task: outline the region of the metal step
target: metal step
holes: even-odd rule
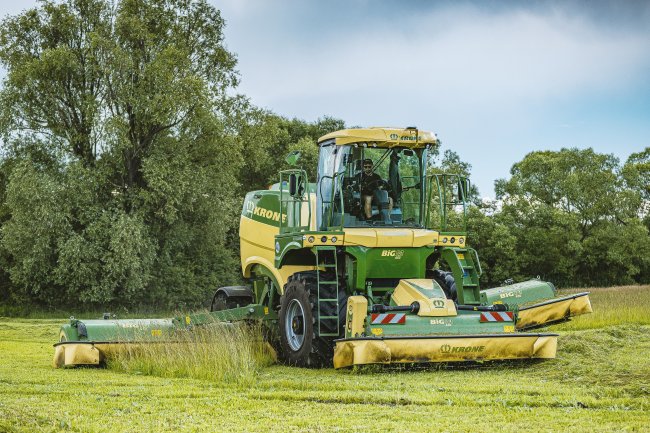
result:
[[[324,336],[338,336],[340,333],[338,316],[329,316],[319,315],[323,305],[328,305],[338,311],[339,304],[338,299],[339,282],[337,276],[335,280],[321,280],[321,277],[324,277],[323,272],[327,271],[330,276],[332,271],[336,277],[338,274],[338,263],[336,253],[336,246],[320,246],[316,248],[316,259],[317,267],[322,269],[317,269],[318,305],[319,305],[318,328],[319,335]],[[322,323],[327,320],[335,320],[336,332],[322,332]],[[332,293],[337,298],[320,298],[321,294],[321,288],[328,290],[328,293]]]

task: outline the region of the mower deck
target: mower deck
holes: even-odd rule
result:
[[[584,292],[555,299],[554,299],[528,306],[520,307],[518,313],[518,320],[516,326],[518,330],[530,329],[535,327],[544,326],[553,323],[566,320],[571,317],[593,312],[589,297],[589,292]]]
[[[526,334],[513,334],[453,335],[398,337],[385,337],[381,338],[369,337],[337,339],[334,355],[334,368],[342,368],[367,364],[414,363],[501,360],[537,358],[555,358],[557,343],[557,334],[546,333]]]

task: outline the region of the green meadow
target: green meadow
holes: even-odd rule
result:
[[[52,369],[51,362],[58,328],[66,319],[26,319],[0,318],[0,432],[164,432],[168,431],[209,432],[333,432],[429,432],[650,432],[650,285],[590,289],[594,313],[544,330],[560,333],[557,359],[543,362],[501,362],[470,365],[438,365],[404,368],[369,367],[346,370],[293,368],[272,363],[270,355],[249,330],[233,328],[201,334],[201,339],[161,352],[122,355],[106,368]]]

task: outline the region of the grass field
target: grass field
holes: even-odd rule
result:
[[[51,369],[52,346],[63,319],[0,319],[0,432],[75,431],[79,432],[240,431],[317,431],[372,432],[376,431],[435,432],[650,432],[650,286],[591,289],[595,313],[549,329],[560,333],[557,359],[544,362],[495,363],[477,367],[377,368],[337,371],[332,369],[312,370],[273,365],[254,370],[249,381],[215,380],[186,377],[169,378],[144,374],[139,369]]]

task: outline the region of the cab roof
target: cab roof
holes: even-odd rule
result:
[[[329,144],[333,141],[335,145],[348,145],[352,144],[365,145],[371,147],[382,147],[387,148],[399,146],[413,148],[423,148],[429,145],[439,145],[440,143],[437,137],[434,133],[418,130],[416,127],[398,128],[370,127],[372,128],[345,129],[333,132],[323,136],[318,141],[318,145]]]

